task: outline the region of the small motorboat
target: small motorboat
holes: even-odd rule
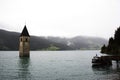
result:
[[[101,65],[101,57],[97,56],[97,53],[96,56],[94,56],[92,60],[92,64],[93,66],[97,66]]]
[[[101,66],[112,65],[112,64],[111,60],[105,59],[104,59],[101,57],[97,56],[97,53],[96,56],[93,57],[92,62],[92,66]]]

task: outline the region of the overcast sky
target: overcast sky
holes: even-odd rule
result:
[[[30,34],[32,35],[43,36],[54,36],[71,37],[81,35],[101,37],[108,39],[109,37],[113,36],[115,31],[120,25],[120,0],[0,0],[0,29],[5,29],[10,31],[14,31],[21,32],[26,22],[26,24]]]

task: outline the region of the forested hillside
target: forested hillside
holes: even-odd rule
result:
[[[30,46],[31,50],[48,50],[52,48],[56,48],[58,50],[73,50],[88,49],[100,49],[100,48],[102,45],[107,43],[107,40],[103,39],[103,38],[87,37],[83,36],[79,36],[72,38],[68,38],[52,37],[45,37],[31,36],[30,42]],[[19,48],[19,39],[20,33],[15,32],[11,32],[3,30],[0,30],[0,50],[18,50]]]

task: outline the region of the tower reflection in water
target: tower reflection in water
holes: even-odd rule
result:
[[[31,73],[29,68],[30,66],[30,58],[25,57],[23,58],[19,58],[18,64],[19,68],[18,74],[19,78],[19,79],[24,80],[30,80],[31,78]]]

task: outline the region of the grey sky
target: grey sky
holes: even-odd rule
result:
[[[1,29],[5,29],[7,30],[21,32],[24,26],[25,22],[26,22],[28,30],[29,30],[30,34],[40,36],[54,36],[71,37],[80,35],[93,36],[108,38],[114,35],[114,31],[120,26],[120,0],[0,0],[0,25],[4,25],[4,27],[0,27]]]

